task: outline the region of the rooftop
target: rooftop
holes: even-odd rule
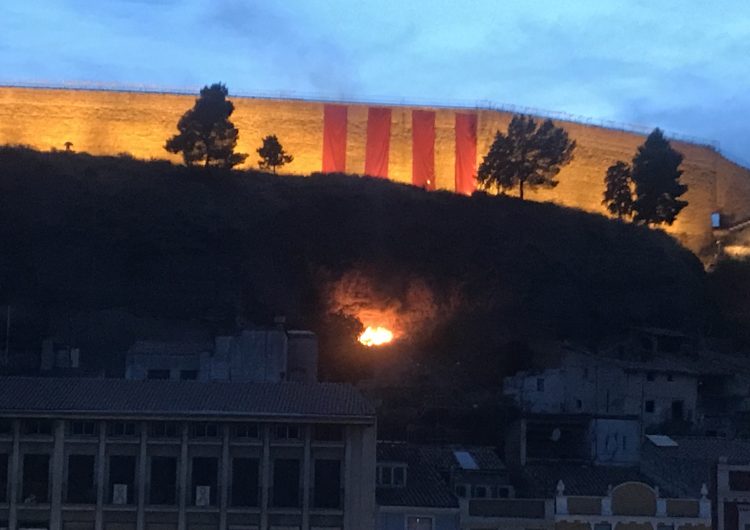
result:
[[[35,415],[56,414],[151,416],[201,416],[320,417],[374,421],[375,409],[354,387],[345,384],[325,383],[243,383],[152,380],[138,381],[119,379],[0,377],[0,415],[31,414]]]
[[[565,486],[565,494],[572,496],[605,496],[610,486],[614,487],[625,482],[643,482],[653,486],[653,481],[639,471],[636,467],[624,466],[602,466],[586,464],[572,464],[557,462],[553,464],[529,464],[524,467],[515,483],[518,497],[533,498],[551,498],[555,496],[557,483],[562,480]],[[693,496],[697,496],[697,490]]]

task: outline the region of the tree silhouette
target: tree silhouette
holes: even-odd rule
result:
[[[630,216],[633,210],[633,194],[631,184],[631,168],[626,162],[618,161],[609,167],[604,178],[605,184],[604,198],[602,202],[610,213],[621,219]]]
[[[263,145],[257,151],[261,158],[258,163],[261,169],[271,169],[275,175],[278,168],[293,161],[294,157],[290,154],[286,153],[275,135],[269,135],[262,139]]]
[[[494,141],[478,170],[477,180],[484,189],[495,187],[498,192],[519,186],[519,196],[523,201],[525,185],[531,188],[541,187],[552,188],[559,184],[554,178],[559,172],[561,168],[572,160],[576,142],[569,140],[567,132],[563,129],[557,127],[548,119],[538,125],[531,116],[515,115],[510,122],[507,134],[497,131]]]
[[[182,153],[185,164],[191,166],[201,162],[207,167],[213,166],[230,168],[242,163],[248,155],[234,152],[238,137],[238,131],[229,119],[234,109],[233,104],[226,99],[228,94],[227,87],[219,82],[202,88],[192,109],[187,110],[180,119],[177,126],[179,133],[166,141],[165,150],[174,153]]]
[[[635,192],[636,196],[633,207],[635,221],[649,225],[665,224],[672,225],[679,213],[689,202],[679,199],[687,190],[687,186],[679,182],[682,172],[679,168],[684,156],[672,148],[660,129],[656,128],[639,148],[633,160],[632,179],[635,185]]]

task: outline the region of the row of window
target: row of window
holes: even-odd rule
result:
[[[476,499],[493,498],[508,498],[510,495],[510,490],[508,486],[480,485],[475,485],[457,484],[455,487],[455,493],[460,498],[472,498]]]
[[[269,501],[272,507],[300,507],[302,499],[301,460],[293,458],[272,459]],[[178,458],[166,456],[151,456],[147,470],[146,497],[150,505],[176,505],[178,501]],[[342,462],[337,459],[314,459],[311,498],[313,508],[340,509],[343,502],[342,481]],[[260,503],[260,462],[258,458],[232,458],[230,468],[229,505],[236,507],[257,507]],[[107,458],[106,502],[116,505],[136,504],[136,457],[131,455],[112,455]],[[96,500],[95,455],[69,455],[66,464],[66,481],[65,502],[73,504],[94,504]],[[213,457],[192,457],[190,461],[190,488],[188,496],[193,506],[217,506],[219,489],[219,460]],[[21,502],[25,504],[49,503],[50,494],[50,454],[25,454],[22,461]],[[8,502],[8,454],[0,454],[0,503]]]
[[[181,428],[178,422],[148,422],[148,433],[151,438],[168,439],[176,439],[180,437]],[[214,422],[189,423],[189,436],[198,439],[219,439],[222,434],[222,424]],[[329,424],[313,425],[312,436],[314,441],[343,441],[344,437],[343,425]],[[52,435],[53,425],[52,420],[38,419],[28,419],[21,422],[21,434],[26,435],[39,435],[48,436]],[[67,434],[72,437],[98,437],[98,424],[94,421],[79,420],[67,422]],[[140,434],[137,422],[108,422],[106,426],[107,436],[121,438],[135,437]],[[279,440],[302,440],[304,431],[302,425],[280,424],[272,427],[272,438]],[[230,428],[231,434],[234,438],[245,439],[260,439],[260,425],[256,423],[231,423]],[[0,418],[0,435],[10,435],[12,431],[10,420]]]

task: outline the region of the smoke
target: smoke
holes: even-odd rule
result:
[[[339,278],[328,282],[326,291],[327,309],[328,314],[340,314],[357,319],[364,326],[381,326],[390,329],[394,334],[394,339],[413,339],[428,333],[455,313],[461,303],[456,289],[450,289],[448,295],[439,296],[422,278],[392,279],[380,282],[372,276],[360,271],[350,271]]]

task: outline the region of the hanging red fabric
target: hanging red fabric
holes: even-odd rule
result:
[[[322,172],[346,172],[346,167],[347,118],[347,106],[325,104],[324,109],[323,151],[322,160]]]
[[[391,108],[385,108],[369,107],[368,113],[365,166],[365,175],[388,178],[388,170],[391,124]]]
[[[476,188],[477,124],[477,114],[455,113],[455,192],[470,195]]]
[[[412,183],[417,186],[430,190],[436,189],[435,176],[435,111],[412,110]]]

